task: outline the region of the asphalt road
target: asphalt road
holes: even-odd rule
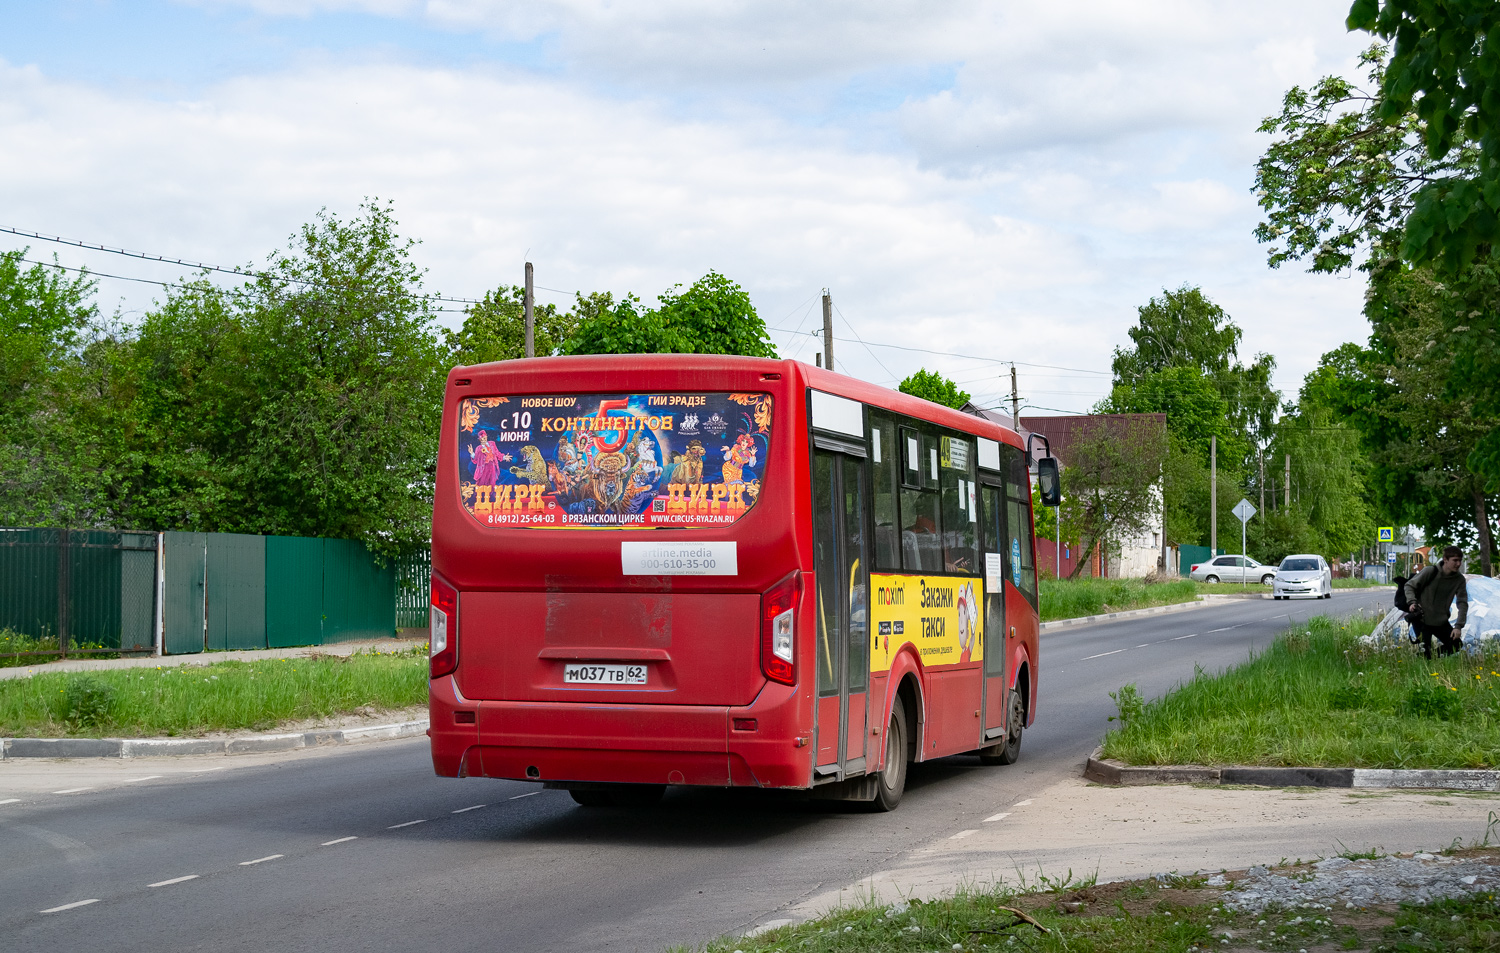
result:
[[[1130,681],[1151,698],[1192,675],[1195,664],[1211,671],[1240,662],[1294,619],[1383,608],[1388,592],[1340,591],[1331,602],[1234,601],[1181,612],[1054,630],[1043,635],[1040,714],[1016,766],[985,768],[969,757],[912,766],[906,798],[897,812],[882,816],[760,792],[673,792],[650,810],[580,809],[567,794],[519,782],[432,777],[425,738],[259,759],[149,759],[108,765],[0,762],[0,932],[5,950],[293,950],[352,951],[659,950],[670,944],[696,944],[772,920],[799,901],[873,873],[913,849],[978,823],[987,815],[1079,770],[1115,711],[1107,693]]]

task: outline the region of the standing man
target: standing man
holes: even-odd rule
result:
[[[1456,653],[1462,646],[1461,631],[1466,621],[1468,602],[1465,576],[1461,571],[1463,552],[1456,546],[1446,546],[1441,561],[1437,566],[1428,566],[1406,583],[1404,593],[1410,608],[1408,619],[1423,643],[1425,658],[1432,659],[1432,640],[1435,636],[1440,643],[1439,656]],[[1457,621],[1449,626],[1450,607],[1456,598],[1458,609]]]

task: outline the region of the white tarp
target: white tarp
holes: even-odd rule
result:
[[[1481,642],[1500,638],[1500,581],[1482,575],[1468,574],[1466,578],[1468,597],[1468,616],[1463,632],[1463,638],[1466,651],[1477,651]],[[1389,643],[1406,644],[1410,634],[1410,627],[1405,623],[1401,612],[1393,606],[1363,641],[1369,643]],[[1450,609],[1450,621],[1457,621],[1457,604]]]

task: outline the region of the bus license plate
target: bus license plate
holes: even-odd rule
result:
[[[642,685],[647,683],[647,666],[638,664],[569,664],[564,667],[564,683],[628,684]]]

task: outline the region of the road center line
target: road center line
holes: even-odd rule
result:
[[[967,830],[961,831],[951,836],[950,839],[962,839],[977,832],[971,829]]]
[[[284,857],[284,854],[276,854],[244,862],[240,862],[239,866],[250,866],[277,859]]]
[[[1014,804],[1013,807],[1019,807],[1028,806],[1033,803],[1032,799],[1025,799]]]
[[[538,790],[510,797],[511,800],[534,796],[542,792]]]
[[[9,798],[5,799],[0,799],[0,805],[8,804],[13,803],[17,803],[22,799],[16,798]]]
[[[198,879],[199,875],[187,875],[154,883],[147,885],[151,888],[161,887],[189,881],[194,879]]]
[[[488,805],[482,804],[476,805],[451,811],[452,814],[459,814],[486,807]]]
[[[357,836],[347,836],[341,838],[335,839],[327,842],[323,842],[320,846],[330,846],[351,841],[358,839]]]
[[[157,779],[163,776],[155,775],[145,776],[137,778],[125,779],[120,783],[135,783],[148,780]]]
[[[427,819],[419,819],[389,826],[387,829],[397,829],[426,822]]]
[[[1010,812],[1000,812],[984,819],[984,823],[996,822],[1010,816]]]
[[[1080,659],[1080,661],[1084,661],[1121,653],[1126,649],[1120,649],[1109,652],[1102,653]]]
[[[74,902],[51,908],[45,909],[39,912],[44,914],[60,912],[92,904],[99,902],[97,898]]]
[[[1173,638],[1166,641],[1173,641],[1197,637],[1198,634],[1194,633],[1195,634],[1191,634]]]
[[[52,792],[54,794],[59,795],[63,795],[77,793],[93,789],[91,787],[86,786],[84,787],[80,787],[61,790]]]

